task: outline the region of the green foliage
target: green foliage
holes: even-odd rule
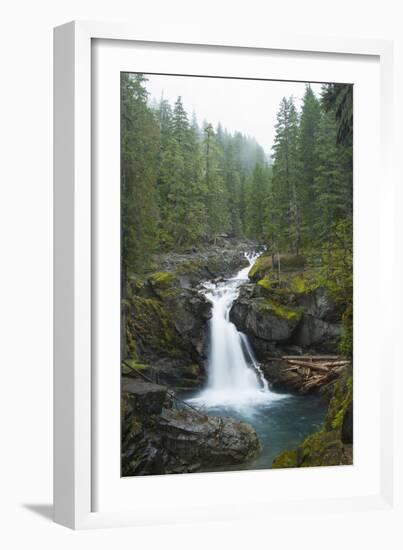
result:
[[[268,210],[269,216],[268,224],[266,224],[266,231],[270,236],[271,245],[276,249],[291,251],[298,254],[300,249],[301,239],[300,201],[298,195],[298,180],[299,176],[298,151],[299,117],[292,97],[282,99],[277,117],[277,122],[275,126],[276,132],[273,150],[274,154],[273,171],[272,192],[269,198],[270,202]]]
[[[155,118],[147,105],[147,92],[145,86],[146,79],[142,75],[122,73],[121,80],[121,184],[122,242],[122,265],[123,277],[127,281],[127,272],[136,270],[143,267],[150,255],[150,251],[155,249],[157,242],[158,204],[155,184],[159,133]]]
[[[340,346],[340,351],[343,355],[352,356],[353,326],[353,263],[352,228],[352,220],[347,219],[332,225],[331,240],[327,242],[321,256],[322,264],[319,270],[318,279],[319,283],[328,289],[335,302],[343,309],[342,322],[342,338]]]
[[[262,289],[271,284],[275,273],[279,288],[284,282],[297,293],[305,291],[305,280],[290,280],[289,273],[303,270],[306,256],[319,270],[319,282],[327,288],[344,312],[341,352],[349,356],[352,352],[352,86],[331,84],[323,86],[321,98],[317,98],[308,84],[299,114],[293,98],[283,98],[278,111],[272,155],[273,165],[269,166],[264,151],[253,138],[246,137],[238,132],[231,134],[219,124],[215,129],[208,121],[199,129],[195,113],[190,121],[180,96],[172,106],[163,98],[156,107],[149,104],[145,77],[140,74],[124,74],[121,78],[121,188],[122,234],[122,292],[123,304],[128,292],[128,282],[132,273],[150,273],[152,252],[187,249],[198,243],[214,242],[220,235],[245,236],[268,245],[268,252],[259,259],[249,273],[251,280],[259,281]],[[175,293],[175,285],[155,278],[149,281],[157,293]]]
[[[307,85],[303,100],[298,137],[298,158],[299,172],[297,185],[300,204],[301,220],[301,238],[304,246],[309,245],[315,238],[315,234],[314,221],[317,210],[317,199],[315,185],[315,180],[317,175],[318,163],[318,149],[320,125],[322,115],[320,102],[316,97],[309,85]]]
[[[337,380],[333,391],[333,395],[330,401],[325,423],[325,428],[329,430],[341,430],[344,416],[353,398],[353,381],[352,376],[349,374]]]
[[[256,164],[252,173],[248,178],[245,190],[246,192],[246,219],[245,226],[246,234],[251,237],[256,239],[263,240],[265,233],[265,226],[266,206],[268,202],[269,192],[271,180],[271,168],[263,164]]]
[[[337,143],[352,146],[353,128],[353,88],[351,85],[343,84],[327,84],[323,86],[322,100],[324,107],[327,111],[331,110],[335,112],[337,124]]]

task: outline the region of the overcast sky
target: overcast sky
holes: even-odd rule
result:
[[[148,75],[147,88],[153,98],[159,101],[162,95],[173,105],[179,95],[190,118],[194,110],[200,127],[205,119],[216,126],[219,121],[230,132],[239,131],[244,134],[255,137],[259,144],[263,146],[267,153],[271,153],[274,136],[274,128],[277,113],[281,99],[293,95],[299,109],[305,89],[305,83],[230,79],[163,75]],[[318,96],[320,92],[321,84],[313,84],[312,88]]]

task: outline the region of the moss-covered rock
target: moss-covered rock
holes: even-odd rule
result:
[[[181,287],[178,277],[173,272],[159,271],[146,276],[141,284],[132,285],[130,294],[125,301],[126,354],[134,364],[133,366],[142,369],[152,380],[167,384],[177,389],[193,389],[201,385],[205,378],[205,372],[201,367],[204,363],[207,333],[207,324],[211,314],[211,304],[196,290]],[[123,366],[123,374],[130,374],[130,366]]]
[[[256,282],[263,278],[270,272],[273,270],[273,265],[272,256],[266,252],[261,255],[255,262],[249,271],[248,274],[249,279]]]
[[[307,437],[296,450],[286,450],[275,458],[272,465],[273,468],[305,467],[318,466],[347,465],[352,464],[352,444],[353,440],[352,427],[353,402],[352,383],[352,372],[346,371],[337,381],[332,383],[330,391],[331,395],[328,410],[323,428]]]
[[[249,272],[248,275],[252,281],[257,282],[269,274],[276,272],[277,277],[278,263],[277,255],[272,256],[269,252],[265,252],[258,258]],[[306,262],[304,257],[300,255],[288,254],[280,254],[280,279],[282,274],[297,271],[301,271],[305,266]]]
[[[272,464],[272,469],[281,468],[292,468],[297,467],[297,453],[294,449],[294,451],[285,451],[279,455],[275,458]]]
[[[180,340],[174,329],[169,313],[160,301],[156,299],[145,298],[138,296],[133,296],[131,300],[130,314],[127,320],[128,331],[136,341],[138,356],[156,355],[161,353],[170,357],[175,357],[180,354],[181,346]]]
[[[346,412],[352,403],[353,397],[353,385],[352,374],[348,371],[345,375],[341,377],[333,384],[332,391],[332,396],[330,400],[325,422],[325,429],[330,430],[336,430],[341,431]]]
[[[231,321],[236,325],[239,330],[247,334],[258,354],[264,353],[267,349],[266,344],[279,343],[285,343],[289,341],[302,316],[302,309],[298,307],[293,307],[283,304],[268,297],[251,297],[245,293],[241,292],[240,296],[233,305],[230,314]]]
[[[180,293],[179,282],[175,275],[169,272],[156,272],[149,277],[148,281],[155,295],[163,300],[175,298]]]
[[[288,307],[269,298],[258,302],[257,307],[258,310],[270,313],[275,315],[279,318],[296,324],[301,318],[303,312],[301,308],[296,307]]]

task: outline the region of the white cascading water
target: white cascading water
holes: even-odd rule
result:
[[[248,273],[259,254],[244,254],[249,262],[248,266],[239,271],[236,276],[223,282],[214,283],[210,282],[205,283],[203,293],[212,304],[212,317],[210,323],[210,350],[208,364],[208,381],[207,388],[201,392],[198,397],[191,400],[208,405],[230,404],[235,405],[245,403],[274,400],[283,397],[271,392],[260,368],[246,335],[238,331],[236,327],[229,319],[231,307],[239,294],[240,288],[248,279]]]

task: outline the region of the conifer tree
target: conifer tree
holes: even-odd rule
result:
[[[315,192],[315,179],[317,174],[318,160],[318,135],[321,116],[321,109],[320,102],[316,97],[309,84],[307,84],[303,100],[300,122],[298,141],[299,172],[298,183],[298,194],[300,203],[301,217],[301,229],[303,242],[305,246],[309,246],[314,238],[314,228],[316,199]]]
[[[154,115],[147,105],[147,92],[145,86],[146,79],[143,75],[122,73],[121,80],[121,163],[122,259],[122,283],[125,288],[128,272],[136,270],[150,258],[150,251],[154,250],[157,244],[158,205],[156,187],[158,143],[159,137],[158,125]]]
[[[298,194],[298,116],[293,99],[283,98],[277,117],[276,132],[273,150],[274,155],[273,170],[273,228],[277,234],[277,241],[280,248],[293,251],[296,255],[300,252],[301,238],[300,206]]]

